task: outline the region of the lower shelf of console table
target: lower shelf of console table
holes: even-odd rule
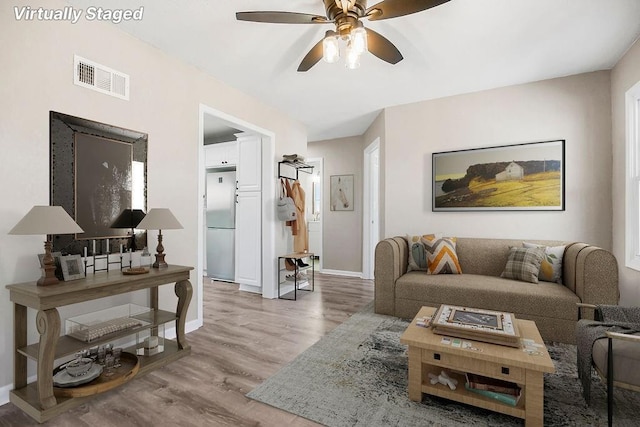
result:
[[[79,280],[48,286],[37,286],[32,282],[5,286],[10,292],[10,298],[14,305],[14,389],[10,393],[10,401],[38,422],[42,423],[65,411],[83,404],[99,395],[76,397],[54,396],[53,378],[54,361],[79,350],[107,342],[112,339],[126,336],[145,328],[152,330],[167,322],[175,322],[176,340],[164,339],[164,351],[148,356],[139,356],[139,367],[136,377],[153,371],[190,354],[191,348],[185,337],[186,316],[192,295],[192,287],[189,281],[190,273],[193,267],[171,265],[161,269],[152,269],[148,274],[131,276],[115,271],[95,274]],[[141,328],[125,331],[87,343],[65,336],[60,336],[61,323],[57,308],[63,306],[146,289],[149,289],[149,303],[148,324]],[[175,283],[174,290],[178,300],[175,313],[159,310],[158,286]],[[27,307],[37,310],[36,325],[40,337],[39,342],[28,345]],[[27,359],[36,361],[37,381],[32,383],[27,382]]]
[[[10,401],[38,422],[42,423],[68,410],[83,404],[96,396],[76,397],[56,397],[57,405],[47,409],[41,409],[37,387],[37,383],[32,383],[20,389],[17,389],[10,392]],[[164,366],[190,354],[192,349],[179,350],[176,340],[165,340],[165,348],[164,352],[151,356],[138,356],[140,364],[140,368],[134,379]]]

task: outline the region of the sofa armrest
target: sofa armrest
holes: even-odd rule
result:
[[[619,301],[618,274],[617,262],[613,254],[599,247],[581,244],[577,244],[571,247],[577,251],[566,260],[572,275],[569,279],[575,286],[573,290],[584,304],[605,304],[616,305]],[[583,318],[593,319],[593,310],[586,309]]]
[[[375,281],[375,312],[379,314],[395,315],[395,292],[396,280],[406,272],[408,261],[408,248],[406,240],[402,237],[386,238],[376,245],[375,254],[374,279]]]

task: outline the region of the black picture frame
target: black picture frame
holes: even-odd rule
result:
[[[113,222],[124,208],[141,209],[146,212],[147,194],[147,164],[148,134],[141,132],[66,114],[50,110],[50,204],[61,206],[83,229],[85,233],[75,234],[53,235],[53,249],[66,254],[82,254],[84,249],[92,250],[91,239],[113,239],[109,245],[114,248],[122,244],[127,247],[130,240],[127,235],[130,230],[105,227],[109,219],[102,221],[103,226],[98,230],[77,215],[88,209],[90,202],[86,196],[87,191],[78,191],[77,185],[89,184],[92,180],[91,170],[83,172],[79,170],[77,146],[86,136],[102,142],[102,152],[110,144],[118,152],[125,149],[130,152],[131,163],[136,179],[132,186],[130,207],[120,204],[116,207],[109,201],[99,200],[102,204],[101,210],[110,214]],[[137,247],[146,246],[146,230],[136,230],[135,238]],[[99,242],[98,248],[106,248],[105,242]],[[99,170],[99,164],[93,171]]]
[[[555,140],[432,153],[432,211],[535,211],[565,211],[565,139]]]

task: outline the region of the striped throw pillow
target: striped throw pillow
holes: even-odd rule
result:
[[[456,238],[439,238],[434,235],[423,236],[421,240],[425,247],[428,263],[427,274],[461,274],[462,272],[456,252]]]
[[[509,252],[507,264],[500,277],[534,283],[538,283],[538,276],[541,263],[545,256],[545,252],[544,248],[534,247],[536,248],[521,248],[511,247]]]

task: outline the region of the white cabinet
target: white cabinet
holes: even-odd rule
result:
[[[216,167],[233,166],[238,164],[238,144],[235,140],[231,142],[227,142],[205,145],[204,149],[205,151],[205,167],[209,168],[212,167]]]
[[[262,175],[261,170],[262,159],[261,152],[262,138],[258,135],[251,135],[237,134],[237,140],[238,164],[237,169],[238,191],[260,191]]]
[[[261,219],[262,215],[261,204],[261,192],[239,192],[237,194],[236,214],[235,261],[235,281],[240,284],[240,290],[261,293],[261,277],[262,261],[261,240]]]

